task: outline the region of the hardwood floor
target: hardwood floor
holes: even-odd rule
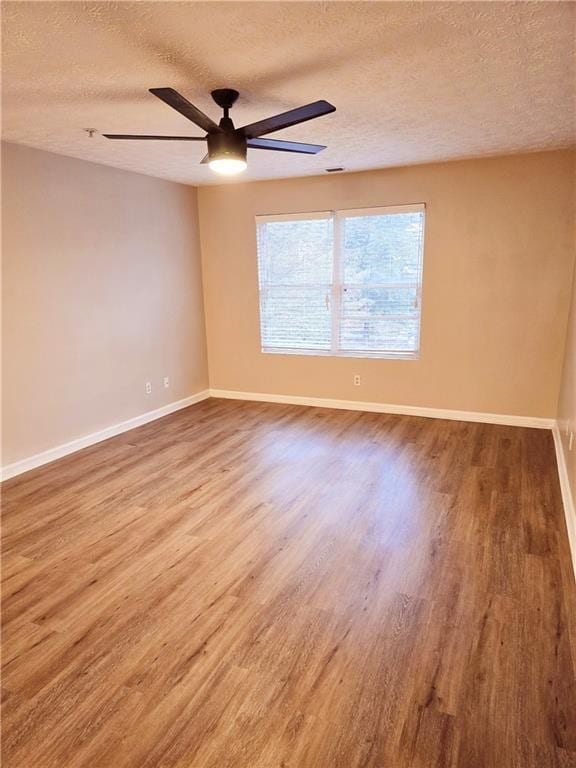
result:
[[[576,765],[576,697],[574,657],[576,602],[551,436],[547,431],[270,404],[209,400],[3,484],[3,765],[7,768],[472,768],[565,768]]]

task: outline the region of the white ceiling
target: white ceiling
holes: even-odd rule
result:
[[[10,141],[189,184],[222,183],[206,166],[199,166],[205,145],[188,143],[111,142],[96,134],[91,140],[83,129],[94,128],[101,132],[202,135],[200,130],[146,91],[151,87],[173,87],[214,118],[221,116],[208,91],[217,87],[234,87],[242,94],[231,114],[237,126],[322,98],[337,106],[335,114],[268,136],[328,144],[328,149],[315,157],[252,150],[243,180],[319,174],[327,167],[342,165],[349,171],[566,146],[575,142],[575,3],[544,2],[262,2],[3,2],[3,138]]]

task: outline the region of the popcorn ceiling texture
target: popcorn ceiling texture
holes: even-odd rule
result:
[[[575,4],[571,3],[507,2],[346,3],[332,2],[209,3],[131,2],[4,2],[3,7],[3,139],[183,183],[196,184],[223,183],[205,166],[199,166],[205,145],[158,143],[113,143],[96,134],[91,140],[82,129],[95,128],[101,132],[201,135],[201,131],[147,92],[149,87],[168,86],[176,88],[214,118],[220,115],[208,92],[215,87],[235,87],[242,95],[232,114],[237,126],[323,97],[336,105],[337,113],[277,133],[276,137],[328,144],[328,149],[315,158],[250,150],[249,169],[242,179],[278,178],[323,173],[325,168],[342,165],[350,171],[568,146],[575,142],[574,47]]]

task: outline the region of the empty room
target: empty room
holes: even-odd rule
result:
[[[576,768],[576,2],[36,2],[2,1],[2,441],[1,466],[2,620],[2,765],[6,768]]]

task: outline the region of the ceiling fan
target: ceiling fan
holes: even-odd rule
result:
[[[200,163],[208,163],[211,169],[222,174],[231,175],[241,172],[247,167],[246,157],[248,148],[280,151],[304,154],[315,154],[326,148],[325,146],[291,141],[260,138],[264,135],[334,112],[336,108],[327,101],[320,100],[256,122],[236,129],[228,113],[239,96],[238,91],[231,89],[218,89],[211,92],[212,98],[225,112],[218,124],[191,103],[173,88],[154,88],[149,91],[206,132],[205,137],[140,135],[103,134],[107,139],[130,140],[207,141],[209,151]]]

